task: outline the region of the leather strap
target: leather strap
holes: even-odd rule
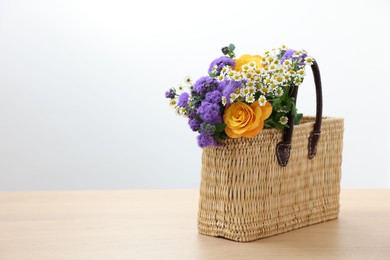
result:
[[[313,130],[310,134],[308,141],[308,158],[313,159],[317,151],[317,146],[320,136],[321,131],[322,115],[323,102],[322,95],[322,87],[319,68],[317,62],[314,60],[311,67],[313,72],[316,90],[316,117],[314,126]],[[288,128],[285,128],[283,136],[283,140],[276,145],[276,154],[279,165],[283,167],[287,165],[290,156],[291,144],[294,126],[294,119],[291,112],[287,115],[288,119]],[[296,104],[298,90],[298,86],[293,86],[291,91],[290,96],[295,98],[295,102]]]

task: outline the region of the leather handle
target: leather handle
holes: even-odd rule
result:
[[[322,87],[320,73],[318,65],[314,59],[312,66],[311,66],[313,73],[315,83],[316,93],[316,114],[315,123],[312,131],[309,137],[308,144],[308,158],[313,159],[317,151],[317,145],[320,137],[322,118],[323,99],[322,98]],[[283,167],[287,165],[290,155],[291,146],[291,142],[293,134],[294,124],[294,119],[291,112],[287,115],[288,119],[288,128],[285,128],[283,136],[283,140],[276,145],[276,154],[279,165]],[[290,96],[295,98],[295,104],[296,104],[298,89],[298,85],[291,88]]]

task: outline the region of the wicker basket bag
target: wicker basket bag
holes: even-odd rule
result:
[[[251,241],[337,218],[340,206],[339,201],[342,156],[343,124],[343,118],[322,117],[322,92],[320,74],[317,63],[312,65],[316,89],[317,109],[315,117],[304,117],[299,125],[293,126],[293,117],[289,115],[289,127],[282,133],[275,129],[265,129],[257,136],[250,138],[228,139],[219,147],[208,147],[203,150],[202,161],[202,169],[198,221],[198,229],[201,234],[212,236],[218,236],[241,242]],[[293,95],[296,99],[298,87],[295,87]]]

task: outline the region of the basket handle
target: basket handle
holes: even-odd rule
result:
[[[319,68],[317,62],[314,60],[311,66],[313,73],[315,83],[316,91],[316,115],[315,122],[313,130],[310,134],[308,142],[308,158],[313,159],[317,151],[317,145],[320,137],[322,118],[322,109],[323,105],[322,92],[322,87]],[[276,145],[276,155],[279,165],[283,167],[287,165],[290,155],[292,135],[293,135],[294,119],[291,112],[287,115],[288,119],[288,128],[285,128],[283,136],[283,140]],[[295,104],[297,99],[298,86],[295,86],[292,90],[291,96],[295,98]]]

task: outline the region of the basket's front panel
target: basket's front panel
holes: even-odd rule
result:
[[[198,223],[200,233],[213,236],[220,236],[239,241],[250,241],[331,219],[337,218],[339,210],[339,202],[343,124],[343,119],[324,119],[321,135],[317,150],[317,154],[312,161],[308,159],[307,143],[309,135],[313,128],[313,123],[304,123],[295,127],[290,160],[285,168],[278,165],[275,155],[275,146],[281,139],[281,133],[275,129],[265,130],[259,135],[253,138],[245,139],[228,139],[223,146],[204,149],[202,160],[202,173]]]

